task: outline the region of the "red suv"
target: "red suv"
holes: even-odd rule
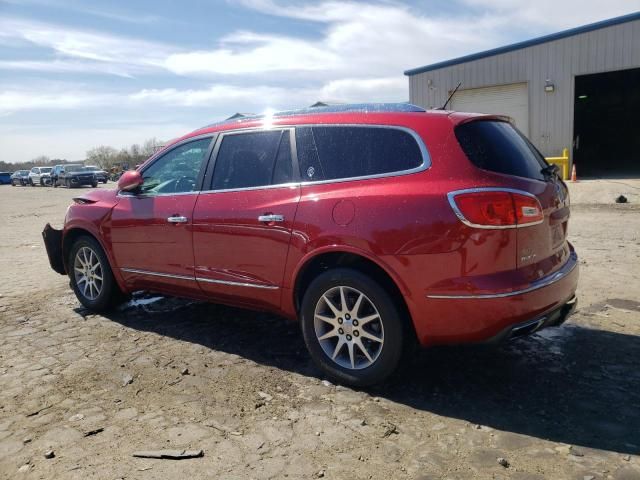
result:
[[[332,379],[355,386],[377,383],[392,373],[410,346],[488,342],[513,338],[562,323],[575,307],[578,265],[575,249],[566,241],[569,208],[568,189],[532,144],[503,117],[426,110],[407,104],[374,104],[316,108],[225,122],[202,128],[171,143],[134,171],[124,173],[116,189],[85,192],[68,208],[62,232],[47,225],[43,233],[52,269],[68,276],[79,301],[90,310],[104,310],[131,291],[145,290],[273,312],[300,321],[304,340],[315,363]]]

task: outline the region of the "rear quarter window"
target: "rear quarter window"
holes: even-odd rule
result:
[[[302,181],[315,181],[354,178],[413,170],[423,165],[424,160],[421,149],[413,135],[403,129],[367,126],[314,126],[314,127],[296,127],[296,140],[300,172]]]
[[[545,180],[541,170],[548,165],[545,160],[528,139],[507,122],[480,120],[463,124],[456,127],[455,132],[457,139],[468,158],[476,167],[493,172],[540,180]]]

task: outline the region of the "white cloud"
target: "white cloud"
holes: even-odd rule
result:
[[[142,124],[133,128],[124,126],[112,128],[87,127],[65,128],[64,135],[54,129],[32,129],[17,126],[15,129],[3,127],[3,132],[12,129],[9,135],[3,133],[0,137],[0,143],[3,147],[0,151],[0,160],[8,162],[26,161],[41,155],[45,155],[54,158],[65,158],[69,160],[83,160],[88,150],[100,145],[108,145],[117,148],[123,148],[135,143],[141,143],[146,139],[154,137],[163,140],[168,140],[192,130],[194,125],[178,123],[169,123],[165,124]]]
[[[166,58],[179,49],[161,43],[98,32],[79,30],[59,25],[15,18],[0,19],[0,44],[15,45],[17,41],[27,44],[48,48],[59,58],[70,59],[89,62],[89,66],[95,69],[104,64],[104,73],[110,73],[127,69],[138,71],[142,69],[155,69],[162,68]]]
[[[111,94],[104,94],[96,92],[84,92],[76,91],[67,93],[61,92],[39,93],[41,92],[30,90],[9,90],[0,93],[0,113],[10,113],[29,110],[37,110],[60,109],[65,110],[108,105],[117,97]]]
[[[326,81],[342,78],[361,78],[401,76],[403,71],[413,65],[437,60],[499,43],[499,19],[486,16],[472,19],[464,16],[449,19],[421,14],[405,5],[390,3],[323,2],[316,4],[297,5],[266,0],[244,0],[243,5],[274,15],[319,21],[326,26],[320,38],[313,39],[259,34],[252,32],[238,32],[222,39],[216,48],[205,51],[172,54],[166,61],[167,68],[179,74],[218,74],[230,75],[263,74],[267,72],[279,72],[298,78]]]
[[[506,25],[516,26],[523,29],[535,30],[542,28],[551,31],[579,26],[635,12],[640,9],[640,0],[609,0],[605,1],[595,0],[538,0],[534,1],[526,0],[462,0],[466,4],[483,10],[485,14],[503,18]]]

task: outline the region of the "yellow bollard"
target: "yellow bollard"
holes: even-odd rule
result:
[[[546,160],[548,163],[557,165],[560,167],[563,180],[569,180],[569,152],[568,148],[564,148],[562,152],[562,157],[546,157]]]

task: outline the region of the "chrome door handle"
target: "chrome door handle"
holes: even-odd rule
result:
[[[273,214],[270,214],[266,215],[262,215],[257,218],[261,222],[283,222],[284,220],[284,216],[282,215]]]
[[[185,223],[188,221],[187,217],[181,216],[171,216],[167,218],[167,221],[170,223]]]

